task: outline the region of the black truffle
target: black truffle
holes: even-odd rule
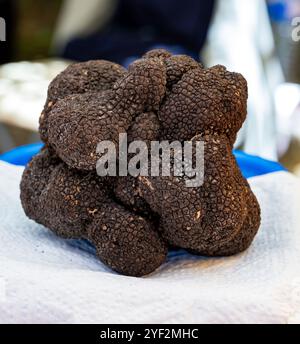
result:
[[[141,276],[151,273],[166,260],[167,248],[180,247],[196,254],[211,256],[225,256],[242,252],[250,245],[260,225],[260,210],[259,205],[247,182],[242,176],[232,153],[235,138],[246,117],[247,101],[247,82],[240,74],[228,72],[224,66],[217,66],[207,69],[190,57],[182,55],[173,55],[161,48],[149,52],[129,66],[128,71],[116,64],[106,61],[94,61],[72,65],[54,79],[49,88],[47,101],[40,119],[40,133],[46,147],[26,166],[21,183],[21,199],[24,210],[28,217],[45,226],[63,238],[87,239],[95,245],[99,258],[115,271],[132,276]],[[147,150],[144,154],[149,154],[152,141],[192,141],[194,145],[200,141],[204,143],[204,177],[202,185],[187,187],[186,182],[192,180],[188,173],[177,176],[173,173],[168,177],[141,175],[133,176],[99,177],[96,172],[96,165],[99,155],[96,148],[99,142],[109,140],[118,145],[119,133],[128,133],[128,144],[138,140],[145,141]],[[172,173],[178,162],[176,156],[171,154]],[[189,162],[193,168],[196,160],[193,154],[193,160]]]

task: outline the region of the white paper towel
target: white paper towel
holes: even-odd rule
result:
[[[99,262],[91,251],[79,249],[74,244],[56,237],[49,231],[26,218],[19,200],[19,185],[22,168],[0,162],[0,323],[7,323],[264,323],[300,323],[300,181],[287,172],[280,172],[250,179],[251,185],[260,202],[262,210],[262,224],[258,235],[250,248],[245,252],[237,256],[226,258],[201,258],[187,254],[182,251],[170,254],[166,263],[156,272],[146,278],[132,278],[119,275],[111,271]]]

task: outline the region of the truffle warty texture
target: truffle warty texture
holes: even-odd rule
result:
[[[183,248],[194,254],[209,256],[225,256],[239,253],[248,248],[257,232],[260,224],[260,210],[259,205],[247,182],[241,174],[232,152],[237,133],[246,118],[247,100],[247,84],[242,75],[228,71],[222,65],[207,69],[188,56],[171,54],[164,50],[153,50],[131,64],[127,70],[117,64],[101,60],[71,65],[54,79],[49,87],[47,100],[40,119],[40,135],[45,144],[43,150],[33,158],[25,169],[21,183],[21,199],[24,210],[29,218],[45,226],[62,238],[85,239],[93,244],[101,261],[117,272],[132,276],[142,276],[151,273],[165,261],[169,249]],[[96,164],[99,157],[96,148],[100,141],[109,140],[118,145],[119,133],[128,133],[128,143],[142,139],[149,147],[151,141],[179,141],[204,142],[204,180],[201,186],[187,187],[188,175],[154,176],[101,177],[96,174]],[[174,169],[174,157],[170,167]]]

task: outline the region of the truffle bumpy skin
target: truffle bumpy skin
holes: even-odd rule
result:
[[[114,201],[110,184],[106,178],[99,178],[95,172],[83,172],[72,169],[55,157],[45,148],[41,153],[34,157],[25,170],[21,184],[21,199],[24,210],[28,217],[49,228],[58,235],[64,238],[85,239],[89,240],[95,245],[99,258],[112,269],[123,274],[135,276],[142,276],[150,273],[160,266],[165,260],[167,252],[167,246],[155,230],[154,225],[151,221],[127,209]]]
[[[185,187],[187,176],[179,177],[149,177],[139,176],[136,187],[140,195],[160,217],[160,233],[169,244],[189,250],[197,254],[209,256],[220,256],[236,254],[248,248],[252,241],[259,226],[260,212],[258,203],[247,182],[242,176],[231,151],[231,146],[226,137],[215,135],[193,137],[192,142],[203,141],[205,146],[204,163],[205,168],[203,184],[198,187]]]
[[[64,238],[86,239],[93,243],[101,260],[112,269],[125,275],[142,276],[151,273],[165,261],[168,247],[179,247],[196,254],[211,256],[223,256],[236,254],[246,249],[251,243],[260,225],[260,207],[247,182],[242,176],[232,153],[235,138],[246,117],[247,99],[247,83],[240,74],[228,72],[224,66],[217,66],[207,69],[188,56],[171,54],[165,50],[157,49],[149,52],[126,69],[116,64],[106,61],[93,61],[72,65],[54,79],[49,88],[47,100],[40,119],[40,133],[46,147],[29,163],[24,172],[21,184],[21,199],[24,210],[28,217],[52,230],[56,234]],[[100,141],[109,140],[118,144],[119,133],[128,132],[128,144],[135,140],[143,140],[149,148],[151,141],[158,140],[204,142],[204,185],[189,188],[185,185],[190,176],[153,177],[149,176],[99,177],[96,173],[97,145]]]
[[[40,123],[41,136],[56,153],[59,157],[71,167],[86,170],[94,170],[99,156],[96,152],[97,145],[100,141],[109,140],[117,144],[120,133],[127,132],[135,117],[143,112],[158,110],[161,101],[165,93],[166,85],[166,67],[160,59],[155,57],[150,59],[142,59],[135,62],[129,67],[129,71],[116,80],[116,74],[122,74],[122,67],[115,67],[111,69],[111,76],[108,72],[107,62],[98,63],[99,71],[97,75],[101,75],[101,69],[105,68],[106,77],[99,77],[98,83],[93,79],[90,88],[85,84],[90,72],[90,62],[75,67],[76,77],[74,81],[79,80],[84,86],[79,89],[83,92],[78,93],[77,89],[73,92],[73,83],[71,83],[72,90],[66,89],[66,80],[69,73],[74,80],[74,74],[72,66],[54,80],[54,84],[50,85],[46,109],[51,105],[48,111],[44,110]],[[52,100],[54,95],[58,96],[57,101]],[[109,89],[107,85],[114,80]]]

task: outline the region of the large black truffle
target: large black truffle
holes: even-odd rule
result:
[[[72,65],[54,79],[49,88],[47,100],[40,119],[40,135],[46,146],[41,153],[34,157],[25,169],[21,183],[21,199],[24,210],[28,217],[45,226],[63,238],[86,239],[93,243],[101,260],[115,271],[132,276],[141,276],[151,273],[165,261],[168,247],[180,247],[196,254],[211,256],[225,256],[241,252],[249,247],[260,225],[260,210],[259,205],[247,182],[241,174],[232,152],[237,133],[246,118],[247,104],[247,82],[240,74],[228,72],[224,66],[217,66],[207,69],[188,56],[171,54],[165,50],[157,49],[149,52],[129,66],[128,71],[116,64],[106,61],[94,61]],[[96,164],[99,157],[96,148],[100,141],[109,140],[118,145],[119,133],[128,133],[128,143],[142,139],[150,149],[152,141],[157,140],[204,142],[204,174],[203,185],[187,187],[188,174],[166,176],[133,176],[99,177],[96,172]],[[177,160],[174,154],[171,158],[171,166],[173,170]],[[194,157],[190,164],[194,165]]]

